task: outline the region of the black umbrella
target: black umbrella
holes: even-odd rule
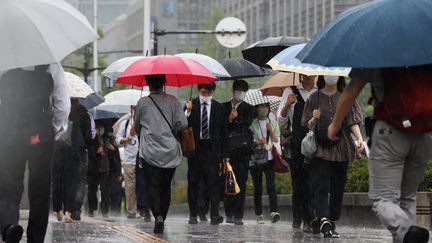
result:
[[[305,43],[309,40],[304,37],[296,37],[281,36],[277,37],[269,37],[263,40],[257,42],[248,47],[242,51],[243,57],[247,60],[260,66],[265,66],[268,61],[280,52],[286,48],[298,44]]]
[[[102,96],[96,93],[92,93],[84,99],[80,100],[80,104],[84,106],[85,108],[90,109],[97,106],[105,101],[105,98]]]
[[[265,68],[260,67],[246,60],[239,58],[227,58],[220,61],[219,62],[221,63],[231,76],[232,77],[224,78],[220,78],[220,80],[230,80],[246,78],[257,77],[267,76],[272,74],[272,70]]]

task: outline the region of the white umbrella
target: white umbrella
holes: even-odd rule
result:
[[[90,86],[83,80],[81,78],[74,74],[69,72],[65,72],[65,76],[68,88],[69,88],[69,93],[71,98],[80,98],[84,99],[85,98],[94,92]]]
[[[144,56],[133,56],[131,57],[126,57],[115,61],[102,71],[102,75],[103,75],[113,80],[116,80],[125,70],[128,67],[133,63],[138,60],[142,58],[144,58]]]
[[[277,96],[267,96],[263,95],[262,91],[258,89],[251,89],[246,92],[245,102],[253,106],[259,105],[262,104],[269,103],[272,110],[277,110],[278,107],[281,101],[281,97]]]
[[[130,105],[136,105],[141,97],[148,96],[150,91],[144,90],[144,91],[132,89],[128,89],[126,90],[122,90],[114,91],[104,96],[105,102],[94,108],[97,110],[107,111],[116,113],[121,114],[126,114],[130,109]]]
[[[231,77],[227,70],[223,67],[221,63],[220,63],[216,60],[208,56],[200,54],[194,53],[182,53],[174,55],[179,57],[191,59],[199,63],[205,67],[207,69],[214,75],[219,78],[227,78]]]
[[[306,44],[299,44],[287,48],[282,51],[272,58],[267,64],[272,67],[273,70],[291,72],[298,73],[310,76],[315,75],[326,75],[347,76],[352,68],[344,67],[326,67],[318,65],[305,63],[300,62],[296,57],[299,52],[303,49]]]
[[[0,0],[0,32],[2,36],[0,39],[0,71],[15,68],[60,62],[66,56],[75,50],[92,41],[97,39],[98,36],[88,22],[85,16],[63,0]]]

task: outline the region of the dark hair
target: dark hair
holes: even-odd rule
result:
[[[341,93],[342,93],[346,86],[345,79],[344,77],[340,76],[339,77],[337,83],[337,90]],[[325,83],[324,76],[320,75],[318,78],[317,84],[318,90],[320,90],[325,87]]]
[[[236,90],[248,91],[249,90],[249,86],[247,82],[244,80],[238,79],[233,82],[233,86],[232,87],[233,91]]]
[[[159,74],[155,75],[147,75],[146,74],[145,79],[147,83],[152,89],[157,90],[161,89],[164,85],[166,81],[166,78],[164,74]]]
[[[197,89],[199,90],[203,89],[209,91],[214,91],[216,88],[216,86],[214,82],[213,82],[209,84],[198,84]]]

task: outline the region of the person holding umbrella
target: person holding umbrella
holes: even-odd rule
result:
[[[307,171],[307,165],[305,162],[305,158],[301,153],[301,142],[309,130],[301,124],[304,106],[310,95],[317,90],[315,83],[316,76],[309,76],[301,75],[301,83],[296,86],[286,88],[283,93],[281,102],[279,106],[278,113],[281,122],[290,122],[292,129],[292,137],[290,143],[291,160],[290,161],[290,169],[292,181],[292,189],[293,207],[292,206],[293,219],[292,228],[299,228],[303,222],[303,231],[310,231],[310,225],[312,218],[311,198],[310,198],[308,174]]]
[[[49,207],[49,199],[51,183],[51,158],[54,152],[54,142],[62,132],[67,130],[68,122],[68,116],[70,109],[70,100],[63,70],[60,64],[51,64],[32,67],[23,69],[19,68],[0,73],[0,97],[1,101],[0,110],[2,115],[0,121],[0,134],[3,138],[0,143],[0,228],[3,241],[8,242],[19,242],[23,233],[23,228],[18,224],[19,216],[19,207],[23,189],[24,172],[28,160],[29,176],[29,187],[30,213],[27,230],[27,236],[28,242],[42,243],[44,240],[48,221]]]
[[[182,157],[181,147],[174,134],[187,128],[187,120],[180,104],[176,97],[163,93],[163,88],[166,81],[165,75],[146,75],[145,79],[150,89],[150,95],[139,100],[137,105],[134,123],[136,132],[140,137],[139,158],[139,162],[144,168],[146,183],[149,187],[150,207],[155,220],[154,231],[155,234],[161,234],[164,230],[164,223],[166,219],[171,199],[171,182],[177,166],[180,164]]]

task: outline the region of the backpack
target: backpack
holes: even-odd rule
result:
[[[377,120],[381,120],[401,130],[419,133],[427,133],[432,132],[432,65],[408,68],[387,69],[383,71],[383,82],[387,82],[388,89],[385,92],[383,101],[376,106],[374,112],[374,116]]]

